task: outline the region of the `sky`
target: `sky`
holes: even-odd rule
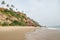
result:
[[[24,11],[22,12],[26,13],[26,15],[32,19],[33,19],[39,23],[40,25],[47,26],[60,26],[60,0],[5,0],[7,4],[11,4],[9,5],[13,4],[19,11]],[[1,2],[2,1],[4,0],[0,0],[0,4]],[[0,5],[1,7],[1,3]]]

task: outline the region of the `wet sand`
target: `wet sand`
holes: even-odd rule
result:
[[[36,29],[35,31],[27,33],[26,36],[26,40],[60,40],[60,29],[54,29],[42,28],[38,28],[40,29]]]

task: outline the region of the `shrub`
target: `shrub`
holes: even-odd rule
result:
[[[5,22],[1,25],[4,26],[9,26],[9,23]]]
[[[16,21],[14,21],[9,25],[12,26],[25,26],[26,24],[26,23],[21,21],[21,22],[14,20]]]

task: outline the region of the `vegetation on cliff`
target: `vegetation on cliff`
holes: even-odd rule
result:
[[[0,26],[40,26],[38,23],[26,16],[27,15],[22,12],[16,11],[18,12],[14,11],[11,7],[10,8],[6,9],[8,8],[0,8]],[[2,4],[5,4],[4,0],[3,2],[2,0]],[[9,7],[8,3],[7,6],[8,7]],[[13,5],[10,6],[14,7]]]

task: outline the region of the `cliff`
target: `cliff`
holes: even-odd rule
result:
[[[40,26],[38,23],[26,16],[27,15],[23,13],[18,11],[19,12],[15,12],[12,8],[7,9],[5,8],[0,8],[0,26],[36,26],[34,27],[39,26]]]

